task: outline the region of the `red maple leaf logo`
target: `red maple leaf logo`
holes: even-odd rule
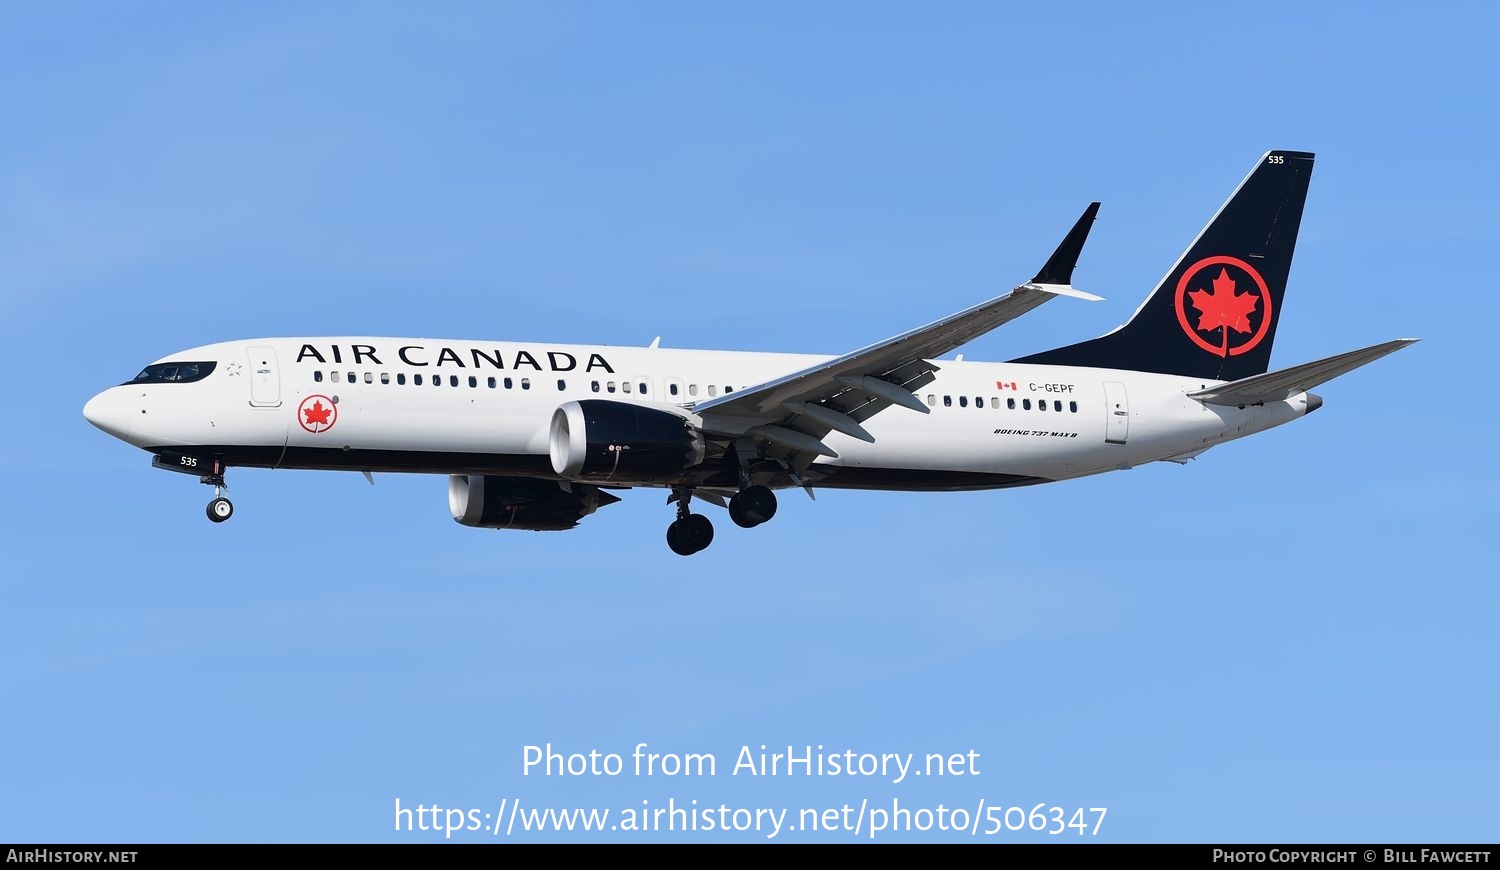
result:
[[[303,412],[306,418],[306,423],[311,426],[328,426],[332,409],[326,408],[322,405],[321,400],[317,400],[310,408],[304,408]]]
[[[1196,328],[1203,332],[1210,332],[1216,329],[1223,329],[1223,357],[1228,355],[1229,334],[1230,328],[1243,334],[1252,331],[1248,315],[1256,309],[1260,297],[1252,293],[1240,294],[1236,293],[1236,282],[1227,273],[1227,268],[1221,268],[1221,274],[1212,281],[1212,292],[1197,290],[1188,293],[1191,303],[1200,313]]]

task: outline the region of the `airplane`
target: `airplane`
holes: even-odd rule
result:
[[[1406,337],[1271,372],[1269,362],[1314,161],[1313,153],[1274,149],[1263,155],[1126,323],[1101,337],[997,363],[941,358],[962,345],[1058,297],[1101,300],[1072,286],[1072,275],[1100,204],[1090,204],[1037,274],[1008,293],[913,330],[840,356],[742,352],[636,347],[377,337],[267,338],[216,343],[167,355],[88,401],[82,414],[94,427],[152,454],[153,467],[192,474],[215,490],[206,514],[217,524],[232,517],[225,472],[233,467],[359,471],[447,474],[450,513],[460,525],[491,529],[566,530],[635,487],[667,489],[676,513],[665,535],[671,551],[686,557],[707,548],[715,536],[711,519],[692,510],[694,500],[724,509],[737,527],[759,527],[777,514],[777,490],[830,488],[911,491],[986,490],[1062,481],[1162,461],[1185,463],[1215,446],[1298,419],[1323,406],[1310,389],[1417,341]]]

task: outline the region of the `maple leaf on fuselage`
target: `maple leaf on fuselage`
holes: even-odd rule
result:
[[[1248,316],[1255,309],[1260,297],[1252,293],[1237,294],[1235,280],[1227,275],[1227,268],[1221,268],[1221,274],[1212,281],[1213,292],[1198,290],[1188,292],[1192,305],[1201,313],[1196,329],[1207,332],[1224,327],[1243,333],[1252,331]]]
[[[303,410],[308,425],[328,425],[332,409],[323,407],[319,399],[309,408]]]

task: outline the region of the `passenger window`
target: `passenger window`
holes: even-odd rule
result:
[[[520,381],[520,385],[522,390],[530,390],[530,382],[529,378],[522,378]]]
[[[320,384],[324,380],[322,371],[317,369],[314,373],[314,381]]]
[[[647,392],[647,386],[645,382],[640,382],[637,386],[637,390],[639,394],[645,395]]]
[[[1069,411],[1076,414],[1078,409],[1076,401],[1070,401],[1069,406]]]
[[[959,396],[959,407],[968,407],[968,400],[967,396]]]
[[[557,387],[559,391],[564,391],[566,388],[566,384],[564,379],[557,379]]]
[[[935,406],[936,402],[936,398],[934,394],[927,394],[926,401],[929,406]]]
[[[364,383],[369,384],[373,384],[373,376],[371,372],[364,372]]]
[[[616,393],[616,383],[613,381],[608,381],[606,384],[606,392],[611,393]]]
[[[977,408],[983,408],[983,397],[976,397],[974,405]]]
[[[724,391],[726,395],[733,392],[733,387],[729,386],[725,386]]]
[[[717,395],[717,385],[710,385],[707,388],[708,394],[711,398]]]
[[[601,386],[599,381],[596,380],[591,382],[591,392],[597,393],[601,391]]]
[[[468,377],[468,384],[470,388],[477,388],[478,384],[477,377],[472,375]]]
[[[351,384],[355,384],[358,382],[357,373],[351,371],[347,373],[347,382]]]
[[[677,384],[674,383],[669,385],[669,391],[670,395],[675,396],[679,394],[679,388]]]
[[[697,396],[698,388],[696,384],[691,384],[688,388],[689,396]]]
[[[380,375],[380,382],[384,385],[389,385],[391,381],[389,373],[383,371]]]
[[[1043,412],[1047,410],[1047,404],[1046,400],[1038,400],[1037,405],[1038,410]]]
[[[1007,410],[1015,410],[1016,406],[1016,402],[1014,398],[1007,398]]]
[[[1029,398],[1023,400],[1023,410],[1031,410],[1031,401]]]
[[[432,375],[430,383],[434,386],[442,386],[442,377],[439,375]]]
[[[419,373],[413,376],[413,381],[414,385],[421,386],[423,385],[423,375]]]
[[[1054,412],[1062,412],[1062,404],[1060,400],[1056,400],[1054,403]]]
[[[998,397],[991,397],[991,409],[999,409],[999,401]]]
[[[450,386],[455,387],[459,386],[459,381],[458,376],[454,375],[450,375],[449,380]]]
[[[330,379],[332,383],[340,383],[340,372],[336,371],[332,371],[330,374]]]
[[[943,403],[945,407],[952,407],[952,399],[951,395],[943,395]]]
[[[497,386],[497,381],[495,377],[491,376],[487,378],[487,387],[490,389],[495,389]]]
[[[397,383],[399,385],[406,385],[406,377],[404,373],[398,373],[396,377]]]
[[[503,384],[504,388],[508,390],[513,388],[513,380],[509,377],[505,377],[503,380]]]

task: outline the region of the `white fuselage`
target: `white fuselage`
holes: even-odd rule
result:
[[[234,341],[193,348],[158,361],[214,363],[213,372],[193,382],[152,382],[114,386],[92,399],[85,416],[112,435],[151,452],[223,457],[227,465],[556,477],[548,460],[548,430],[555,408],[569,400],[589,399],[683,407],[773,379],[829,359],[814,355],[374,337],[329,337]],[[1309,411],[1308,394],[1247,408],[1206,405],[1186,396],[1214,382],[1134,371],[943,360],[933,382],[915,392],[931,413],[891,407],[864,422],[873,444],[832,432],[824,441],[838,456],[820,459],[808,471],[808,483],[853,488],[925,490],[980,489],[1065,479],[1191,455],[1217,444],[1285,423]],[[664,486],[685,481],[644,482]]]

